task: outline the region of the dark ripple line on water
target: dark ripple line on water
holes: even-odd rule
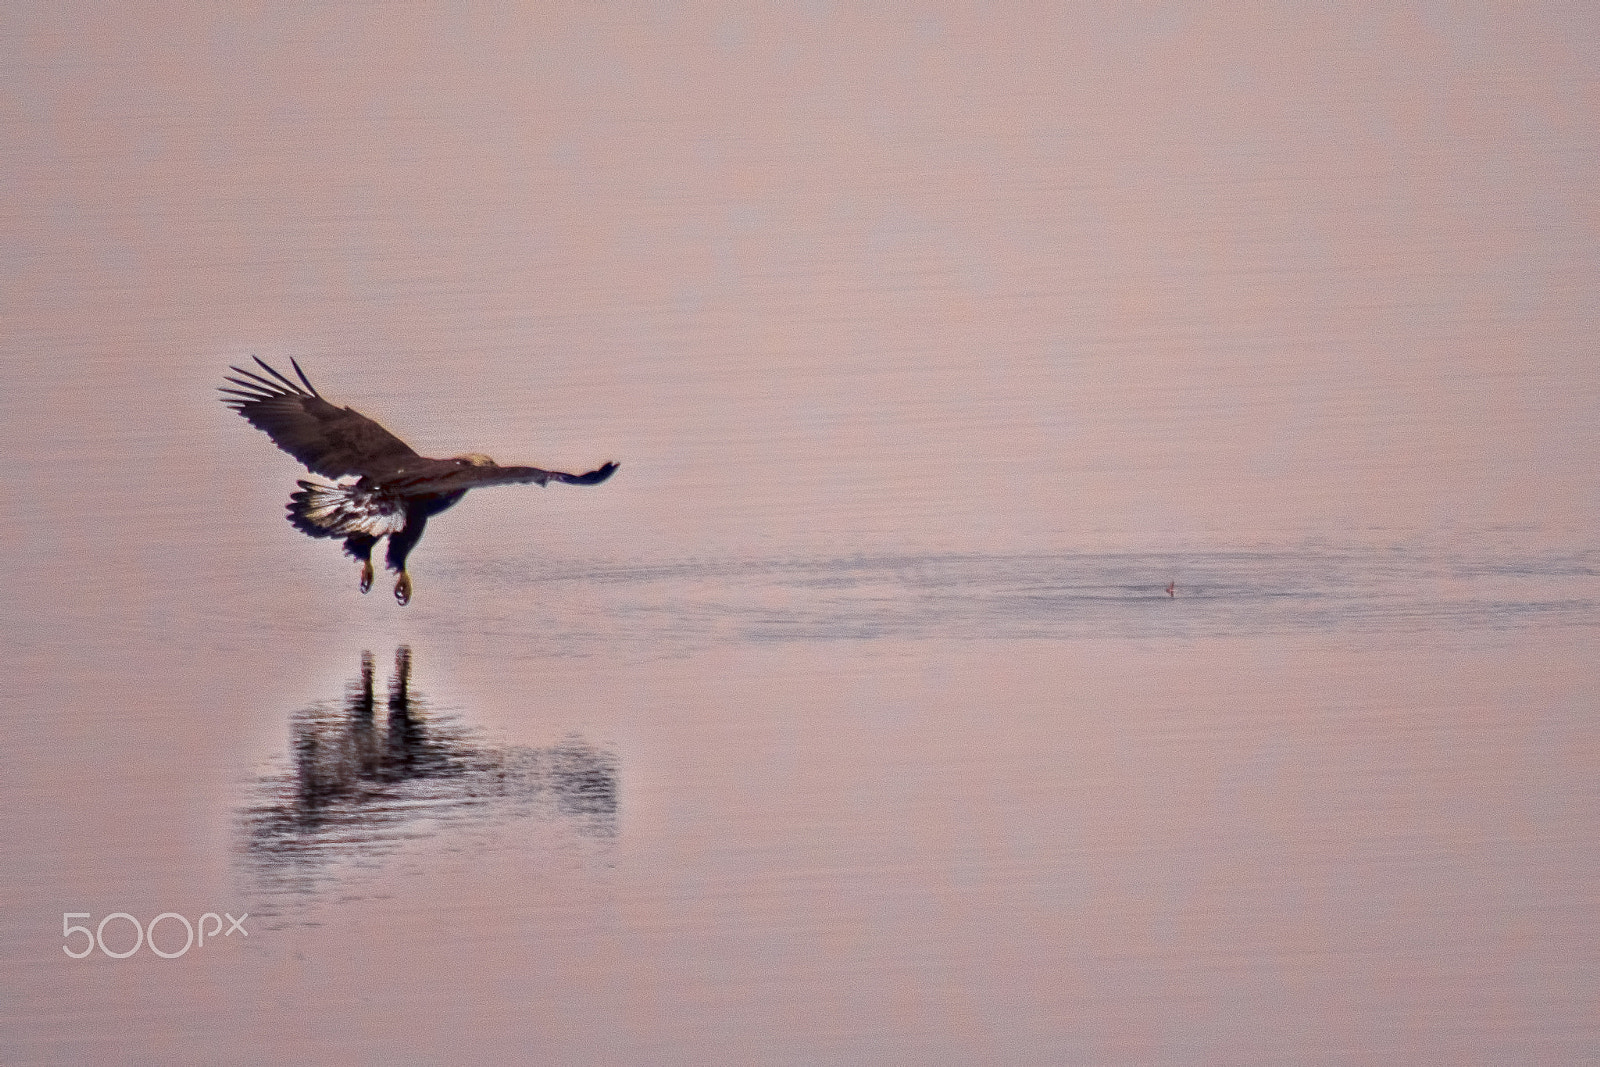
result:
[[[1600,612],[1600,549],[1514,554],[1430,552],[1408,547],[1357,547],[1252,548],[1182,553],[1125,552],[1016,555],[895,554],[570,565],[546,561],[507,561],[472,572],[511,585],[580,585],[598,592],[601,613],[637,636],[714,637],[753,640],[866,640],[888,637],[982,639],[988,638],[1183,637],[1305,631],[1368,633],[1596,625]]]

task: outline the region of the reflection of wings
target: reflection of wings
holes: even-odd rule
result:
[[[222,387],[221,391],[230,396],[224,401],[314,473],[334,478],[350,475],[382,477],[419,458],[417,453],[379,424],[348,407],[340,408],[320,397],[294,359],[290,360],[304,387],[292,381],[257,357],[256,361],[272,378],[236,367],[230,368],[239,376],[226,379],[238,388]]]
[[[552,481],[576,485],[596,485],[606,480],[619,468],[617,462],[608,462],[598,469],[579,475],[527,466],[503,467],[491,464],[477,465],[461,460],[425,460],[401,477],[389,479],[385,486],[397,494],[407,496],[448,493],[489,486],[534,483],[542,486]]]

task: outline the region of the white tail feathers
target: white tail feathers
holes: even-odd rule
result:
[[[289,520],[297,528],[314,537],[365,535],[375,538],[399,532],[406,525],[407,517],[400,499],[381,491],[361,487],[357,484],[327,485],[302,480],[298,482],[302,490],[294,493],[288,506]]]

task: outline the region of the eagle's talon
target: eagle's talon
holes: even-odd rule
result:
[[[401,605],[407,604],[411,596],[412,590],[412,584],[408,574],[402,573],[394,588],[394,595],[397,601]]]
[[[373,582],[374,574],[374,570],[370,560],[363,563],[361,571],[359,585],[360,592],[364,594],[369,592]]]

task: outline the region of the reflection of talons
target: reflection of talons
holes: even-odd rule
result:
[[[412,584],[408,573],[402,572],[394,588],[394,596],[399,604],[404,605],[408,603],[412,592]]]
[[[374,576],[374,570],[370,560],[363,562],[360,575],[359,587],[361,593],[365,594],[370,591]]]

